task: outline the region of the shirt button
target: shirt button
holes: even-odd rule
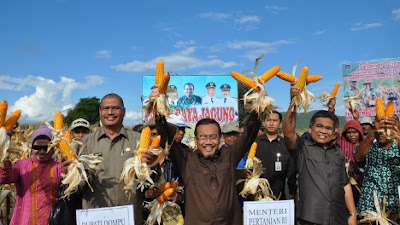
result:
[[[214,190],[217,188],[214,186],[211,188]]]

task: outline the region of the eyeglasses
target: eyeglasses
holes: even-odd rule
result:
[[[206,141],[208,139],[212,141],[215,141],[219,139],[219,136],[214,134],[215,135],[206,136],[208,135],[199,135],[197,138],[202,141]]]
[[[112,112],[117,111],[123,109],[123,107],[121,106],[104,106],[106,107],[101,107],[99,108],[103,111],[109,111],[111,109]]]
[[[32,145],[32,149],[38,151],[42,150],[46,150],[47,152],[48,149],[48,145]]]

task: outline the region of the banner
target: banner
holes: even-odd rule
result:
[[[257,225],[261,224],[276,225],[295,225],[295,217],[294,200],[282,200],[278,201],[244,201],[243,212],[243,225]]]
[[[171,108],[174,114],[182,116],[184,120],[192,129],[198,121],[204,118],[210,118],[214,119],[222,125],[231,122],[238,122],[238,94],[237,81],[228,75],[208,75],[210,76],[194,75],[182,76],[174,75],[176,76],[171,76],[168,89],[166,94]],[[155,76],[143,76],[143,107],[146,103],[146,101],[151,93],[154,82]],[[153,115],[144,116],[143,119],[146,123],[153,118]]]
[[[400,58],[393,58],[389,59],[375,60],[368,61],[342,64],[344,91],[344,98],[357,96],[361,97],[355,101],[355,106],[359,111],[359,117],[369,116],[374,118],[376,114],[375,107],[376,98],[381,97],[385,105],[391,100],[395,106],[395,113],[399,116],[399,105],[398,101],[400,93],[399,83],[397,81],[400,77]],[[348,109],[350,105],[346,104],[346,119],[348,120],[352,118],[352,116]]]

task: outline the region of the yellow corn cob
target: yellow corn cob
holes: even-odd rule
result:
[[[4,123],[6,118],[8,105],[6,101],[0,101],[0,128],[2,127]]]
[[[63,137],[67,139],[69,142],[70,144],[72,141],[72,136],[70,132],[65,132],[67,133],[64,133]]]
[[[337,82],[334,87],[332,92],[331,93],[331,97],[336,97],[337,94],[340,86],[340,82]]]
[[[154,138],[153,139],[151,143],[151,147],[155,147],[153,148],[159,147],[161,139],[161,136],[159,135]]]
[[[257,148],[257,144],[255,141],[251,146],[251,147],[249,151],[248,158],[249,158],[253,159],[255,156]]]
[[[158,90],[160,94],[165,94],[168,87],[168,82],[169,84],[170,77],[168,73],[167,73],[163,75],[161,80],[159,84]]]
[[[306,85],[308,85],[310,83],[316,82],[322,79],[323,77],[320,75],[308,75],[306,79]]]
[[[156,69],[156,73],[155,82],[156,84],[160,84],[161,81],[163,77],[164,73],[164,63],[160,60],[157,64]]]
[[[382,98],[378,97],[376,100],[376,117],[380,118],[385,116],[385,109],[384,107]]]
[[[176,189],[179,185],[178,181],[175,180],[171,182],[170,187]]]
[[[296,79],[295,78],[293,75],[283,72],[284,71],[279,71],[276,75],[281,79],[287,81],[291,83],[295,82]]]
[[[64,155],[68,158],[66,159],[69,160],[78,159],[78,158],[75,152],[74,151],[66,141],[62,140],[61,140],[59,144],[59,147],[63,155]]]
[[[175,191],[173,188],[167,188],[157,199],[157,200],[160,204],[164,203],[167,199],[167,198],[171,196]]]
[[[21,110],[18,110],[14,111],[4,123],[3,125],[8,132],[11,132],[21,115]]]
[[[280,71],[280,67],[281,66],[277,65],[273,67],[260,76],[261,80],[265,83]]]
[[[299,90],[301,93],[304,89],[306,85],[306,80],[308,73],[308,66],[305,66],[301,71],[298,78],[296,82],[296,84],[299,88]]]
[[[171,183],[169,182],[164,182],[160,187],[160,191],[163,192],[167,189],[171,187]]]
[[[388,117],[393,116],[394,114],[394,106],[393,101],[392,103],[391,101],[387,103],[385,112],[385,116]]]
[[[58,111],[54,117],[54,129],[57,130],[62,130],[63,128],[63,117],[60,111]]]
[[[239,82],[250,88],[252,88],[256,87],[256,85],[255,81],[248,77],[244,75],[234,71],[232,71],[231,74],[231,76]]]
[[[147,150],[149,147],[150,146],[151,130],[147,125],[142,131],[140,140],[139,149],[140,150]]]

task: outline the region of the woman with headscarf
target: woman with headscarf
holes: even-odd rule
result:
[[[16,203],[10,225],[45,225],[49,224],[49,217],[51,209],[56,200],[59,189],[62,171],[60,163],[53,158],[54,149],[48,150],[52,135],[51,131],[47,126],[42,125],[34,132],[31,138],[31,149],[32,157],[16,161],[13,166],[9,160],[5,160],[0,168],[0,184],[8,184],[15,183],[16,191]]]

